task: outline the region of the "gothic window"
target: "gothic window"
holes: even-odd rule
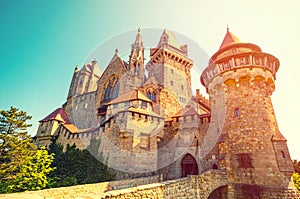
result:
[[[156,102],[156,94],[153,92],[151,96],[151,100],[154,102]]]
[[[120,85],[118,79],[115,77],[114,77],[110,79],[107,84],[105,90],[104,100],[110,100],[116,98],[117,96],[118,98]]]
[[[119,93],[120,83],[117,81],[113,89],[112,98],[112,99],[116,99],[114,98],[118,97]]]
[[[106,100],[110,99],[111,93],[112,88],[110,84],[108,84],[105,90],[105,95],[104,99]]]
[[[239,165],[240,168],[253,168],[252,162],[251,155],[250,153],[240,153],[242,154],[237,154],[237,158]]]
[[[151,94],[149,90],[147,93],[147,96],[150,100],[151,98]]]
[[[148,92],[147,90],[146,96],[151,100],[154,102],[156,102],[156,93],[154,91],[150,90]]]

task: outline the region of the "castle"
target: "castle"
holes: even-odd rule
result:
[[[218,188],[211,193],[210,198],[257,198],[271,190],[277,189],[279,195],[288,192],[293,185],[290,178],[294,171],[285,138],[279,131],[270,96],[275,88],[276,73],[279,67],[279,60],[271,54],[265,53],[257,45],[242,42],[228,30],[219,49],[210,59],[207,68],[203,71],[200,80],[209,95],[209,101],[197,90],[196,95],[192,95],[191,80],[191,69],[194,63],[188,56],[188,45],[181,45],[171,31],[164,30],[156,47],[150,49],[150,62],[144,63],[145,58],[141,30],[139,29],[130,51],[129,61],[124,61],[119,55],[117,50],[103,73],[99,68],[96,60],[86,64],[79,70],[77,66],[74,71],[66,103],[41,120],[35,137],[37,145],[49,146],[53,140],[64,145],[75,143],[78,148],[86,148],[92,138],[101,138],[100,150],[107,159],[107,165],[116,171],[118,179],[123,179],[159,175],[165,180],[176,179],[192,175],[200,175],[209,170],[226,170],[227,184]]]

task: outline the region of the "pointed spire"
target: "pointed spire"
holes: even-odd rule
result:
[[[168,30],[164,29],[164,30],[160,38],[160,40],[157,46],[157,48],[161,47],[165,45],[168,45],[176,48],[180,50],[181,48],[181,46],[179,42],[175,36],[174,33]]]
[[[134,44],[138,46],[142,46],[143,44],[142,39],[140,26],[138,29],[138,34],[137,32],[135,43]]]
[[[77,64],[74,70],[74,73],[78,72],[78,66]]]
[[[92,64],[93,66],[97,64],[97,61],[95,57],[94,60],[93,59]]]
[[[234,34],[229,31],[229,28],[227,24],[227,31],[222,43],[219,49],[220,49],[235,43],[240,43],[240,39],[234,35]]]
[[[115,54],[118,55],[118,49],[115,49]]]

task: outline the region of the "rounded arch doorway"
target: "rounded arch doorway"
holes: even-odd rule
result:
[[[188,153],[189,154],[186,154],[183,158],[181,162],[182,173],[182,177],[186,177],[188,175],[198,175],[198,167],[197,163],[195,159],[192,155]]]

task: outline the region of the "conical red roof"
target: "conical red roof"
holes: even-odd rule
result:
[[[240,43],[240,39],[228,30],[230,29],[228,28],[227,27],[227,32],[219,49],[220,49],[235,43]]]

